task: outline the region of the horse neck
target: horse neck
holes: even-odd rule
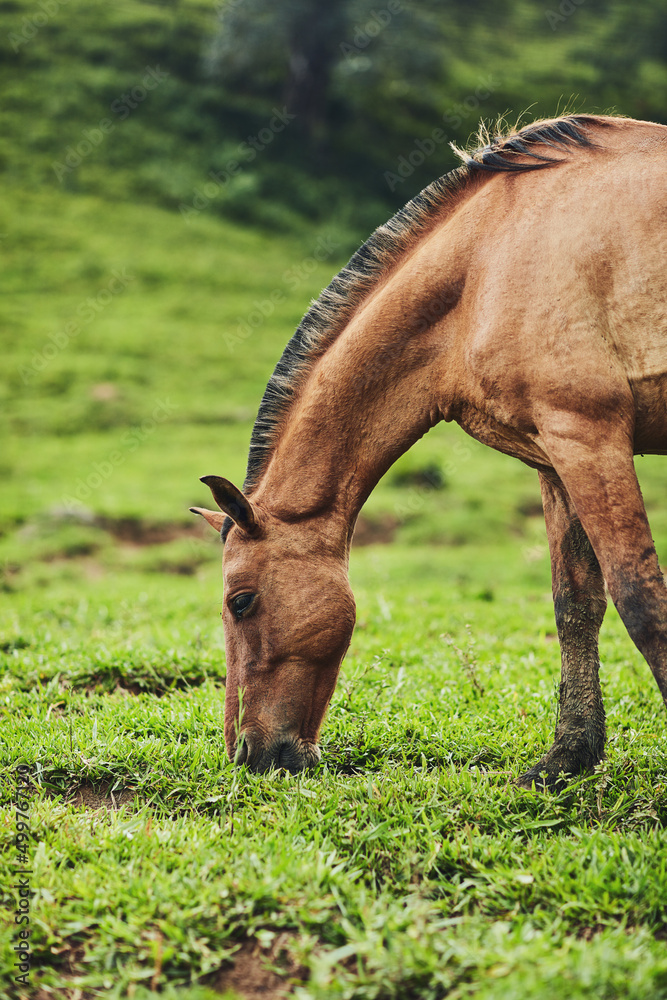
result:
[[[442,418],[447,394],[447,360],[454,337],[452,313],[464,286],[460,270],[445,281],[433,262],[433,246],[417,254],[371,294],[324,353],[310,366],[279,429],[268,464],[253,494],[253,500],[282,520],[299,521],[316,517],[329,521],[338,540],[349,544],[356,517],[372,489],[395,460]]]

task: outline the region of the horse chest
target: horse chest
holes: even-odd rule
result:
[[[550,466],[549,460],[539,444],[538,432],[533,428],[521,427],[522,421],[510,422],[471,404],[462,404],[455,419],[464,431],[476,440],[485,445],[535,466]]]

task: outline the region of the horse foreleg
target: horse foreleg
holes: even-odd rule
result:
[[[561,673],[559,713],[553,745],[537,764],[517,780],[520,785],[529,788],[534,784],[552,786],[558,784],[560,773],[575,774],[592,769],[603,757],[605,737],[605,717],[599,681],[598,635],[606,607],[604,582],[599,563],[565,488],[556,474],[539,474],[550,551],[555,615],[561,651]]]

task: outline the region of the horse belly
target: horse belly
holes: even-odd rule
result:
[[[644,453],[663,454],[667,453],[667,373],[629,380],[635,401],[636,411],[634,453]]]
[[[609,311],[607,328],[613,346],[626,374],[635,401],[635,451],[661,453],[667,451],[667,280],[662,272],[667,254],[667,247],[662,247],[664,252],[648,260],[642,276],[632,275],[633,280],[628,281],[623,296],[618,296]]]

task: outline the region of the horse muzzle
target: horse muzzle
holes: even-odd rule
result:
[[[296,737],[267,740],[252,732],[244,731],[239,735],[234,754],[234,762],[236,766],[245,765],[255,773],[264,773],[273,768],[286,770],[294,774],[315,768],[320,761],[321,751],[318,745]]]

